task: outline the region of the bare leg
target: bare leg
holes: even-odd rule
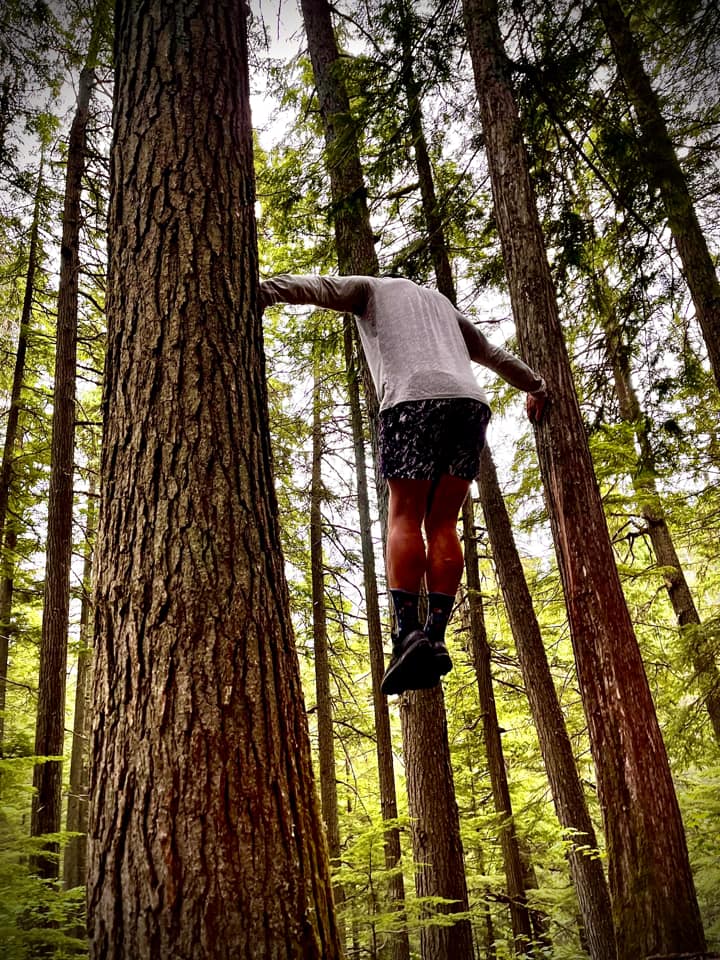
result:
[[[418,594],[426,571],[426,553],[422,530],[422,525],[431,484],[430,480],[398,479],[388,479],[389,503],[388,532],[386,555],[388,587]]]
[[[470,481],[444,474],[437,484],[429,511],[424,520],[427,539],[426,584],[428,592],[435,592],[454,596],[459,585],[463,569],[463,553],[457,530],[458,517],[460,510],[470,488]]]
[[[388,483],[390,494],[387,551],[386,555],[388,583],[396,614],[397,631],[393,636],[393,655],[384,676],[381,688],[386,695],[400,693],[410,689],[422,689],[436,686],[439,681],[439,673],[436,668],[433,650],[426,634],[420,629],[418,621],[418,597],[425,571],[426,555],[422,527],[431,482],[422,480],[390,479]]]

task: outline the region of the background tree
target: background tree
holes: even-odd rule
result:
[[[609,853],[610,883],[621,960],[660,951],[705,950],[705,941],[688,860],[684,831],[652,699],[618,577],[573,385],[539,222],[494,3],[465,0],[464,11],[490,165],[497,217],[522,354],[527,363],[545,374],[552,399],[551,412],[538,429],[538,449],[559,562],[601,794]],[[651,856],[642,857],[636,841],[645,834],[658,839]]]
[[[69,618],[74,490],[78,306],[80,261],[81,197],[86,160],[87,131],[90,102],[99,47],[107,27],[104,6],[98,4],[85,65],[80,75],[76,107],[69,135],[61,248],[54,384],[45,589],[40,657],[35,752],[38,757],[49,758],[36,765],[34,779],[36,791],[32,810],[31,833],[35,837],[59,833],[62,813],[60,757],[63,753],[67,648]],[[37,868],[41,876],[56,877],[60,871],[57,857],[38,857]],[[57,851],[57,846],[50,845],[48,850]]]

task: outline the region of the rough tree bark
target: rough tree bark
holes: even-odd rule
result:
[[[35,746],[35,756],[59,758],[63,754],[72,539],[78,296],[80,263],[81,195],[85,164],[87,128],[99,34],[96,28],[93,32],[87,59],[79,77],[77,101],[69,136],[62,230],[54,382],[50,481],[49,485],[45,580],[40,657]],[[62,761],[53,759],[35,764],[33,782],[35,790],[32,806],[31,835],[35,837],[60,832],[62,810]],[[57,843],[48,844],[48,856],[39,856],[34,865],[42,877],[58,877]]]
[[[639,146],[652,186],[659,190],[670,230],[676,245],[704,339],[716,384],[720,389],[720,281],[706,240],[698,220],[693,201],[660,107],[659,101],[643,65],[641,56],[626,15],[619,0],[596,0],[596,5],[608,34],[622,79],[637,117],[641,132]]]
[[[494,0],[464,0],[463,8],[487,150],[495,208],[522,358],[546,377],[552,401],[536,433],[539,459],[566,602],[580,686],[587,718],[608,847],[610,883],[620,960],[637,960],[652,953],[706,948],[690,867],[683,827],[663,742],[632,623],[623,596],[573,383],[532,186]]]
[[[116,14],[116,72],[109,225],[108,341],[101,498],[96,563],[94,767],[89,838],[89,920],[91,956],[104,959],[338,958],[341,953],[331,896],[328,859],[313,781],[310,747],[292,631],[272,475],[262,331],[257,304],[257,255],[245,5],[213,2],[154,0],[140,7],[121,1]]]
[[[416,873],[416,890],[418,897],[442,897],[451,902],[436,909],[442,913],[451,914],[468,910],[468,895],[456,797],[448,744],[447,724],[442,686],[430,690],[405,694],[401,701],[403,744],[406,767],[408,803]],[[419,935],[422,960],[474,960],[472,929],[469,919],[461,919],[451,925],[424,925]]]
[[[616,954],[615,936],[609,892],[601,860],[593,853],[597,848],[597,841],[561,708],[555,689],[532,600],[512,532],[510,520],[500,487],[490,450],[487,446],[482,456],[478,484],[481,503],[497,573],[517,651],[525,688],[536,729],[558,819],[564,829],[571,831],[568,857],[571,874],[578,898],[587,948],[593,960],[612,960]]]

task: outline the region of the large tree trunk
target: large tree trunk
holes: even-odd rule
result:
[[[0,756],[3,755],[5,708],[15,562],[14,558],[17,536],[16,530],[7,521],[8,508],[14,479],[14,464],[18,433],[21,395],[24,380],[28,338],[32,317],[33,300],[35,293],[35,278],[39,260],[38,242],[41,199],[44,187],[44,148],[41,154],[29,241],[28,259],[22,308],[9,405],[7,413],[2,461],[0,469]]]
[[[63,855],[63,880],[65,888],[69,889],[85,884],[87,873],[87,832],[89,777],[89,746],[91,729],[92,655],[91,600],[92,556],[95,527],[95,505],[96,491],[95,474],[91,472],[87,504],[86,533],[86,550],[83,569],[80,626],[80,645],[78,653],[76,672],[76,689],[66,822],[67,832],[80,834],[69,839]]]
[[[462,513],[465,553],[465,567],[470,617],[470,642],[478,686],[484,741],[493,798],[498,820],[498,830],[505,874],[515,952],[524,955],[528,953],[533,933],[524,880],[524,870],[514,820],[492,683],[491,660],[484,619],[477,549],[474,533],[475,526],[472,500],[469,496],[464,503]]]
[[[442,897],[452,902],[436,908],[438,912],[450,915],[468,910],[468,897],[458,811],[448,742],[447,725],[442,686],[432,689],[404,694],[401,701],[403,740],[411,830],[415,860],[416,892],[418,897]],[[420,940],[422,960],[474,960],[472,929],[469,920],[463,918],[451,925],[428,924],[421,927]]]
[[[720,387],[720,282],[706,241],[698,220],[688,186],[661,112],[658,98],[645,71],[638,47],[621,4],[616,0],[596,0],[597,7],[608,34],[623,82],[637,117],[642,135],[638,143],[652,186],[659,190],[670,229],[678,251],[703,335],[716,384]]]
[[[599,317],[606,336],[606,351],[613,370],[615,388],[621,418],[633,427],[639,453],[638,469],[633,473],[632,481],[641,514],[647,525],[647,532],[658,564],[662,569],[667,592],[680,629],[701,627],[701,620],[675,546],[655,480],[656,474],[655,457],[647,426],[647,418],[643,413],[633,384],[628,349],[623,342],[612,293],[605,277],[596,277],[594,285]],[[690,642],[692,661],[716,740],[720,743],[720,671],[700,628]]]
[[[62,232],[55,362],[51,456],[47,530],[46,565],[39,675],[35,755],[41,757],[61,757],[64,747],[65,698],[72,550],[76,360],[82,182],[85,168],[86,135],[91,93],[94,82],[94,62],[98,40],[96,34],[79,78],[77,102],[69,137]],[[62,810],[62,761],[54,759],[35,764],[33,781],[35,790],[32,807],[31,835],[35,837],[60,832]],[[48,845],[50,855],[37,858],[36,867],[41,876],[58,877],[57,843]]]
[[[665,749],[636,639],[621,588],[567,356],[524,147],[494,0],[464,0],[464,13],[486,143],[496,213],[522,358],[547,378],[552,403],[537,431],[538,453],[565,596],[580,685],[588,724],[606,833],[613,904],[620,960],[637,960],[652,953],[706,948],[689,862],[685,837]]]
[[[537,731],[559,821],[563,827],[573,831],[573,844],[569,852],[570,869],[577,893],[591,957],[595,960],[612,960],[616,950],[609,893],[601,861],[598,857],[586,855],[585,849],[596,849],[597,843],[559,702],[553,683],[533,606],[489,447],[485,448],[482,458],[478,488],[506,607],[517,649],[532,715]],[[423,128],[418,88],[414,75],[411,47],[405,30],[404,65],[404,83],[409,106],[412,137],[430,248],[439,291],[455,304],[456,294],[446,243],[444,227],[434,187],[434,177]],[[464,515],[465,537],[470,536]]]
[[[89,844],[89,917],[91,957],[114,958],[338,958],[341,953],[332,904],[327,853],[312,776],[310,747],[291,623],[273,486],[262,331],[257,304],[257,255],[245,5],[152,0],[143,6],[121,1],[116,16],[115,130],[111,167],[109,324],[101,503],[96,559],[96,631],[94,757]]]

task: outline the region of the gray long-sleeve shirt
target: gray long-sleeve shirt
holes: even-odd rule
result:
[[[524,363],[501,347],[492,345],[470,320],[454,307],[442,294],[405,279],[354,276],[280,275],[260,284],[260,297],[263,308],[277,303],[308,304],[354,314],[381,409],[388,408],[404,401],[456,397],[470,397],[488,403],[486,393],[478,383],[471,366],[471,360],[488,367],[518,389],[538,395],[545,393],[545,382]]]

